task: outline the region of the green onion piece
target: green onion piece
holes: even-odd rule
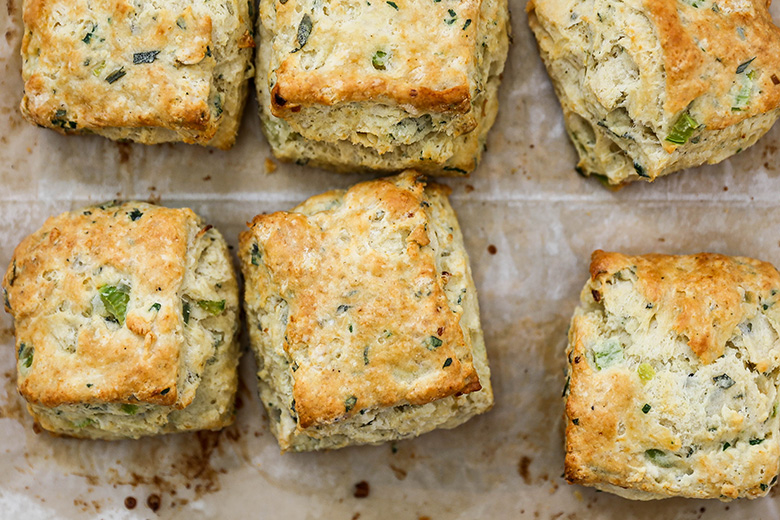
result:
[[[182,310],[182,311],[183,320],[185,324],[186,326],[189,322],[190,317],[191,309],[189,302],[185,301],[183,301]]]
[[[399,10],[399,8],[397,4],[395,2],[391,1],[386,1],[387,4],[396,10]]]
[[[700,125],[686,110],[680,116],[675,123],[666,139],[668,142],[679,145],[685,144],[690,138],[694,132]]]
[[[756,58],[757,57],[754,57],[742,63],[738,66],[736,70],[736,74],[740,74],[744,72],[748,67]]]
[[[598,371],[620,363],[624,361],[623,351],[619,342],[613,338],[593,346],[594,361]]]
[[[349,396],[345,401],[345,408],[346,412],[348,412],[352,410],[355,406],[357,401],[357,397],[353,396]]]
[[[753,439],[749,440],[749,444],[755,446],[753,445],[758,445],[762,443],[765,439],[761,438],[763,439]]]
[[[137,405],[131,404],[122,404],[121,406],[121,410],[127,414],[131,415],[135,415],[137,413],[138,407]]]
[[[723,389],[727,389],[734,385],[735,381],[726,374],[725,373],[718,376],[712,378],[718,387]]]
[[[373,67],[377,70],[386,70],[387,58],[388,55],[386,51],[379,50],[375,52],[372,58],[372,63]]]
[[[131,220],[132,221],[136,221],[141,218],[143,214],[139,209],[135,208],[130,212],[129,211],[128,216]]]
[[[442,345],[443,343],[441,339],[435,336],[430,336],[426,342],[426,346],[430,351],[434,350]]]
[[[645,414],[647,414],[651,409],[651,405],[650,405],[646,403],[642,408],[642,412]]]
[[[159,311],[161,308],[161,304],[159,303],[154,303],[150,308],[149,310],[151,311],[153,309],[159,312]]]
[[[30,368],[32,364],[33,360],[34,352],[34,348],[24,343],[21,343],[18,353],[19,360],[22,362],[22,366],[26,368]]]
[[[444,363],[443,366],[443,368],[447,368],[447,367],[451,366],[452,362],[452,358],[447,358]]]
[[[642,363],[638,366],[637,371],[639,377],[643,382],[647,382],[653,379],[655,375],[655,370],[650,364],[646,363]]]
[[[251,252],[251,261],[252,265],[259,266],[260,264],[261,259],[261,255],[258,244],[256,243],[252,245]]]
[[[206,311],[212,315],[218,315],[224,311],[226,302],[225,300],[214,301],[208,300],[201,300],[197,302],[198,306]]]
[[[150,51],[137,53],[134,53],[133,58],[133,64],[144,64],[153,63],[160,52],[158,49],[154,51]]]
[[[311,18],[308,14],[304,14],[299,25],[297,33],[297,41],[300,49],[306,44],[311,33],[313,26]]]
[[[123,66],[121,68],[116,70],[110,74],[106,77],[105,81],[111,84],[117,81],[126,75],[126,71],[125,73]]]
[[[98,291],[102,302],[110,316],[109,317],[123,326],[125,321],[129,299],[130,288],[122,283],[117,285],[105,285],[100,287]]]
[[[670,455],[666,452],[662,450],[656,449],[650,449],[645,451],[645,456],[652,462],[656,465],[663,468],[668,468],[673,466],[674,462]]]

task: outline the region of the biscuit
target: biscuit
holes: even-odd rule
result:
[[[447,188],[426,185],[411,170],[398,176],[359,184],[346,191],[333,191],[314,197],[290,211],[257,216],[240,238],[239,254],[245,281],[245,305],[251,344],[258,361],[259,393],[283,452],[343,447],[352,444],[372,444],[416,436],[434,429],[454,427],[492,407],[493,399],[476,293],[456,216],[447,200]]]
[[[69,436],[112,439],[200,429],[218,429],[232,422],[239,350],[236,337],[239,304],[237,284],[225,241],[216,229],[205,225],[190,209],[170,209],[139,202],[110,203],[49,218],[42,228],[20,242],[3,280],[6,309],[13,315],[16,333],[18,388],[35,420],[46,430]]]
[[[565,477],[569,482],[587,485],[633,499],[646,500],[673,496],[728,499],[763,496],[776,481],[780,465],[780,419],[777,415],[780,356],[780,275],[770,264],[747,258],[702,253],[690,256],[644,255],[635,257],[595,251],[590,268],[591,277],[581,293],[581,303],[574,314],[569,333],[566,402],[566,440]]]
[[[780,117],[780,29],[773,24],[766,0],[697,0],[693,1],[633,0],[618,3],[602,0],[531,0],[527,6],[530,25],[536,36],[542,57],[562,106],[566,128],[580,156],[578,171],[585,175],[597,175],[614,185],[640,179],[649,180],[689,167],[717,163],[753,145]]]
[[[400,0],[369,2],[342,0],[325,4],[309,0],[261,1],[258,19],[259,48],[256,59],[256,83],[263,129],[274,154],[280,159],[345,171],[375,170],[396,172],[409,167],[434,174],[463,175],[474,169],[482,154],[488,132],[495,119],[498,105],[497,91],[508,48],[509,20],[506,0],[465,0],[456,4]]]
[[[253,22],[249,11],[254,3],[237,0],[214,2],[173,0],[160,4],[127,0],[25,0],[23,11],[25,30],[22,46],[24,90],[21,111],[30,122],[65,133],[94,133],[116,140],[128,140],[149,144],[175,141],[230,148],[235,140],[248,88],[248,78],[252,76]]]

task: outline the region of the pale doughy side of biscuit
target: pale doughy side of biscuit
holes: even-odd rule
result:
[[[474,169],[480,160],[488,132],[496,117],[498,104],[497,92],[508,48],[509,23],[506,2],[502,0],[484,0],[480,5],[479,22],[475,22],[474,56],[469,58],[475,62],[469,76],[469,111],[464,114],[445,110],[419,109],[412,104],[394,103],[378,94],[374,100],[343,100],[333,105],[310,103],[296,105],[296,111],[286,111],[278,117],[273,113],[271,88],[275,85],[275,77],[269,77],[269,73],[279,60],[271,43],[276,37],[273,13],[261,11],[258,21],[259,40],[267,43],[258,47],[256,84],[263,128],[275,155],[280,159],[324,167],[343,172],[374,170],[390,172],[410,168],[438,175],[463,175]],[[355,88],[354,97],[359,95],[361,89]]]
[[[579,169],[583,174],[603,175],[611,185],[642,179],[649,180],[689,167],[716,163],[754,144],[780,117],[780,29],[773,25],[765,0],[731,3],[702,0],[694,3],[657,0],[633,0],[617,3],[604,0],[577,2],[570,0],[533,0],[528,4],[529,23],[536,36],[542,56],[563,109],[566,128],[580,156]]]
[[[772,266],[751,259],[708,254],[683,257],[656,255],[634,257],[596,251],[591,268],[591,278],[582,291],[581,301],[570,326],[568,349],[569,379],[566,394],[566,478],[571,482],[588,485],[632,499],[646,500],[677,496],[727,499],[763,496],[776,481],[780,465],[780,419],[777,415],[780,359],[780,302],[780,276]]]
[[[288,303],[279,297],[267,297],[265,306],[253,287],[258,280],[252,273],[252,245],[256,242],[249,232],[242,235],[240,253],[247,283],[246,303],[251,343],[257,357],[260,398],[268,411],[272,431],[277,437],[283,451],[301,451],[342,447],[353,444],[375,444],[394,439],[413,437],[437,428],[452,428],[489,409],[493,402],[490,372],[480,323],[476,293],[456,217],[446,198],[446,192],[440,187],[428,187],[425,193],[427,221],[438,274],[448,273],[444,287],[447,301],[453,312],[460,312],[460,330],[471,342],[471,358],[482,387],[479,391],[445,397],[422,405],[402,404],[381,408],[370,408],[336,421],[303,429],[299,427],[293,394],[294,365],[283,347],[289,316]],[[313,215],[343,204],[344,192],[332,192],[310,199],[293,211],[306,215]],[[388,248],[392,242],[392,236],[386,236]],[[399,326],[388,322],[387,328]]]

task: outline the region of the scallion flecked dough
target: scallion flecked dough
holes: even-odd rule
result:
[[[258,359],[260,395],[282,449],[297,451],[340,447],[351,444],[370,444],[415,436],[439,427],[451,428],[492,407],[493,399],[475,289],[455,214],[447,201],[446,187],[424,185],[415,171],[400,176],[359,184],[346,191],[337,191],[315,196],[291,211],[258,216],[240,238],[239,255],[245,280],[245,299],[250,341]]]
[[[263,128],[277,158],[344,171],[376,170],[397,172],[407,167],[443,175],[463,175],[474,169],[481,156],[488,131],[497,116],[497,88],[507,53],[510,27],[506,0],[470,0],[457,3],[404,1],[356,2],[343,0],[325,5],[311,0],[261,1],[258,22],[257,87]]]
[[[110,203],[54,216],[18,246],[3,281],[6,308],[15,319],[18,387],[36,421],[48,431],[80,437],[120,438],[196,429],[217,429],[232,422],[233,401],[237,385],[238,344],[235,339],[238,315],[238,288],[223,236],[188,209],[171,209],[140,202]]]
[[[248,80],[252,75],[253,22],[250,12],[251,2],[240,0],[221,0],[214,2],[169,1],[164,4],[153,1],[134,2],[130,0],[25,0],[23,9],[25,32],[22,44],[24,95],[21,105],[22,113],[30,122],[65,133],[94,133],[114,139],[131,140],[148,144],[175,141],[229,148],[235,140],[248,88]]]
[[[622,2],[607,0],[531,0],[527,5],[529,21],[563,109],[566,127],[580,157],[578,169],[584,175],[598,175],[613,186],[640,179],[649,180],[689,167],[717,163],[753,145],[780,117],[780,29],[773,24],[766,0],[633,0]]]
[[[747,258],[704,253],[688,256],[645,255],[633,256],[595,251],[590,267],[591,277],[581,293],[581,302],[572,319],[567,354],[569,379],[566,388],[566,444],[565,475],[568,481],[591,486],[632,499],[646,500],[676,496],[727,500],[742,497],[754,498],[765,495],[776,481],[780,466],[780,419],[777,415],[780,356],[780,275],[770,264]]]

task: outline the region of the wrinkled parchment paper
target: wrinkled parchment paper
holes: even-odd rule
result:
[[[778,488],[764,499],[728,503],[675,499],[649,503],[633,502],[563,482],[562,421],[563,352],[568,322],[587,274],[590,251],[600,248],[632,253],[709,251],[750,256],[780,264],[780,124],[754,147],[717,166],[704,167],[613,192],[574,173],[575,153],[564,133],[560,110],[526,24],[523,0],[511,0],[514,40],[500,93],[501,110],[483,163],[469,179],[449,179],[474,271],[496,394],[495,409],[455,430],[434,432],[416,439],[375,447],[355,447],[327,453],[281,455],[255,395],[254,362],[248,354],[242,360],[237,423],[220,433],[184,434],[119,443],[58,438],[35,431],[16,391],[11,317],[0,310],[0,519],[153,518],[418,519],[484,518],[609,519],[780,518]],[[339,175],[284,163],[269,173],[269,148],[261,134],[254,101],[248,105],[236,148],[226,152],[185,145],[142,146],[116,143],[97,137],[65,137],[24,123],[17,107],[22,94],[19,51],[22,34],[21,0],[9,0],[0,14],[0,131],[0,269],[6,269],[15,245],[53,214],[108,199],[150,199],[171,206],[189,206],[222,231],[233,246],[246,221],[257,213],[286,209],[318,192],[347,186],[366,177]],[[366,481],[368,497],[355,498],[355,484]],[[773,12],[780,19],[780,3]]]

